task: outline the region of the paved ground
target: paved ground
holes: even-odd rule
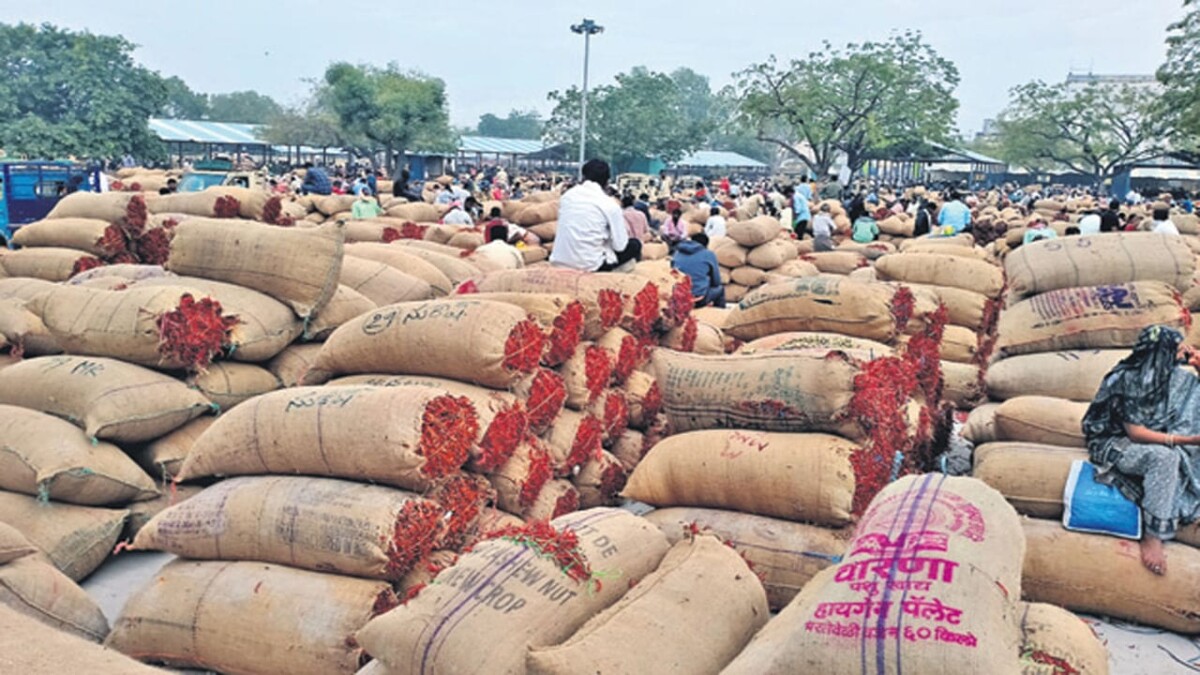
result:
[[[1106,643],[1110,652],[1111,675],[1164,675],[1200,673],[1200,639],[1191,639],[1155,629],[1091,617],[1084,617]],[[124,552],[109,560],[94,574],[83,583],[83,587],[99,604],[110,621],[114,622],[129,596],[148,582],[163,564],[173,558],[169,554],[146,552]]]

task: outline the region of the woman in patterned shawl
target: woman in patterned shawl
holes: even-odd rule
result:
[[[1160,325],[1143,329],[1131,354],[1115,366],[1104,379],[1082,422],[1091,461],[1100,482],[1113,485],[1143,509],[1142,563],[1158,576],[1166,573],[1166,560],[1163,542],[1174,538],[1179,523],[1189,523],[1200,517],[1200,395],[1200,379],[1182,364],[1200,366],[1200,355],[1184,343],[1180,332]]]

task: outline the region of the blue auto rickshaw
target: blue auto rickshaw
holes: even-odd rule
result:
[[[12,234],[22,225],[44,218],[65,195],[78,191],[100,192],[100,169],[69,161],[0,161],[0,245],[11,246]]]

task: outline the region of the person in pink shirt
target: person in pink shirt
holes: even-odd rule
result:
[[[645,215],[634,206],[634,199],[632,195],[627,194],[622,199],[622,211],[624,219],[629,235],[630,239],[637,239],[645,243],[650,241],[649,223]]]
[[[682,218],[682,209],[676,208],[671,212],[669,217],[665,220],[660,227],[660,234],[672,250],[681,241],[687,238],[687,224]]]

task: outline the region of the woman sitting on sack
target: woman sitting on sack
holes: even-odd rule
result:
[[[1200,378],[1182,365],[1200,366],[1200,353],[1183,343],[1183,335],[1168,326],[1151,326],[1142,331],[1131,354],[1116,365],[1105,377],[1081,424],[1098,482],[1113,485],[1141,508],[1143,516],[1142,562],[1153,574],[1166,574],[1165,541],[1175,538],[1177,527],[1200,519],[1200,435],[1193,435],[1200,427]]]

